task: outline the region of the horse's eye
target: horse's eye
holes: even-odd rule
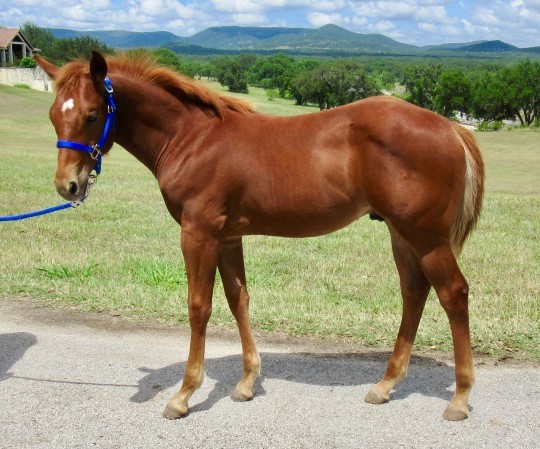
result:
[[[95,122],[97,120],[97,116],[96,114],[92,114],[88,116],[87,121],[87,122],[92,123],[90,122]]]

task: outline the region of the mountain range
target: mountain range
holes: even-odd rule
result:
[[[316,29],[304,28],[269,27],[250,27],[228,26],[208,28],[189,37],[182,37],[169,32],[89,31],[78,31],[66,29],[49,28],[53,35],[58,38],[71,38],[86,35],[98,39],[113,48],[122,49],[165,46],[179,53],[198,53],[271,52],[287,52],[299,54],[333,54],[340,53],[352,55],[369,54],[378,55],[412,55],[484,53],[496,54],[519,53],[540,53],[540,47],[520,48],[498,40],[461,43],[452,43],[422,47],[401,43],[381,34],[365,34],[353,32],[335,25],[330,24]]]

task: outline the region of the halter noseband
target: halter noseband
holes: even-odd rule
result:
[[[98,142],[92,146],[66,140],[58,140],[56,145],[58,149],[63,148],[75,150],[89,153],[92,159],[96,160],[95,170],[97,175],[101,173],[102,149],[106,143],[111,129],[114,125],[114,114],[117,108],[113,95],[113,89],[111,81],[108,77],[105,77],[104,81],[107,103],[107,115],[103,131]]]

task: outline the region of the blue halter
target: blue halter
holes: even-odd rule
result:
[[[56,145],[58,149],[65,148],[89,153],[92,159],[96,160],[95,170],[97,175],[101,173],[102,152],[101,152],[109,136],[110,131],[114,124],[115,118],[114,114],[117,108],[113,95],[113,89],[111,81],[108,77],[105,76],[104,83],[107,101],[107,110],[108,110],[103,131],[98,142],[92,146],[66,140],[58,140]]]

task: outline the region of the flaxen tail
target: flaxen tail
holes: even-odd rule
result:
[[[453,128],[457,134],[463,146],[465,152],[466,166],[466,175],[464,195],[462,206],[456,217],[451,230],[451,242],[454,253],[459,254],[465,241],[475,227],[479,217],[482,204],[484,189],[484,165],[481,153],[476,143],[474,136],[470,131],[456,123],[452,123]]]

